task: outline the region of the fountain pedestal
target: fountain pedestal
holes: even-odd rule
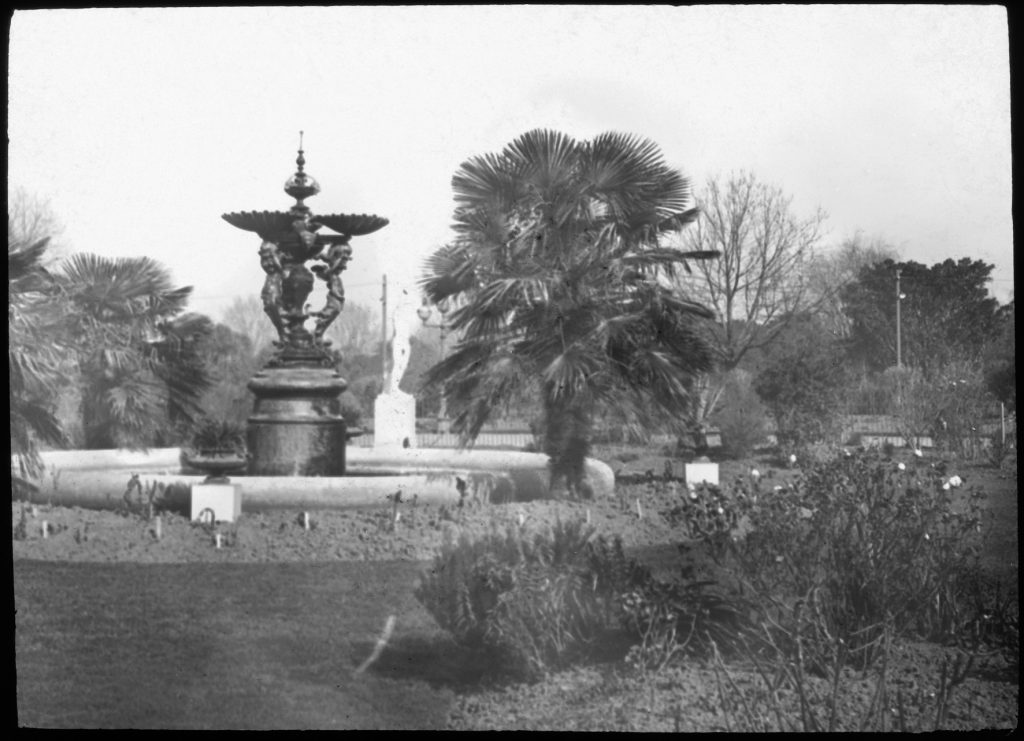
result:
[[[247,446],[250,457],[248,473],[254,476],[341,476],[345,474],[347,429],[338,396],[348,387],[346,381],[332,369],[323,367],[270,367],[256,374],[248,386],[255,396],[254,411],[248,420]]]

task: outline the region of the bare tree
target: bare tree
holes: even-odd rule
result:
[[[689,285],[700,300],[714,309],[717,316],[716,344],[723,370],[735,368],[749,351],[765,346],[784,329],[790,317],[806,308],[811,297],[804,272],[821,237],[826,214],[819,209],[807,219],[798,219],[791,211],[791,199],[778,187],[762,183],[752,174],[741,172],[723,182],[711,177],[698,200],[702,217],[682,235],[687,249],[719,251],[719,259],[697,262]]]
[[[272,323],[265,313],[262,301],[255,294],[243,297],[236,297],[233,302],[225,311],[222,318],[223,323],[232,329],[246,336],[251,340],[254,349],[258,351],[268,346],[275,338],[277,334]]]
[[[682,234],[683,246],[689,250],[720,252],[719,259],[695,262],[693,273],[683,279],[686,287],[696,299],[714,310],[717,318],[706,327],[718,358],[719,373],[704,376],[700,381],[700,406],[696,414],[698,425],[713,413],[730,374],[751,351],[765,347],[784,330],[792,317],[807,309],[816,298],[809,289],[805,271],[821,238],[826,214],[819,209],[803,220],[792,213],[790,198],[779,187],[761,182],[752,174],[740,171],[724,179],[711,177],[698,199],[702,217]]]
[[[847,239],[834,251],[815,255],[808,264],[806,272],[808,289],[817,312],[825,327],[837,337],[844,338],[849,335],[851,320],[844,312],[841,292],[843,288],[857,280],[861,270],[888,259],[898,260],[898,249],[878,236],[869,238],[859,231]]]
[[[332,346],[346,356],[355,355],[371,355],[379,351],[381,331],[379,313],[373,309],[349,300],[345,303],[344,308],[325,334],[325,338],[331,340]]]
[[[357,303],[347,301],[342,311],[325,333],[325,338],[332,342],[332,347],[345,355],[372,354],[378,350],[380,334],[380,323],[374,311]],[[227,326],[249,337],[257,351],[269,346],[276,337],[276,331],[264,311],[263,304],[257,295],[235,298],[232,304],[225,310],[222,320]]]
[[[33,244],[43,239],[50,239],[44,257],[48,265],[67,255],[66,251],[60,243],[60,238],[64,230],[64,226],[54,213],[49,200],[30,193],[20,186],[8,189],[8,244],[21,242],[29,244]]]

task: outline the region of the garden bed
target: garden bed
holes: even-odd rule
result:
[[[541,502],[495,505],[469,500],[464,508],[445,509],[401,503],[397,523],[393,506],[359,512],[275,512],[244,514],[235,524],[199,525],[176,513],[160,512],[158,539],[156,520],[133,514],[36,505],[35,510],[12,505],[13,552],[16,576],[21,562],[184,564],[374,562],[406,561],[426,564],[447,535],[460,530],[478,533],[514,522],[530,527],[558,519],[588,518],[600,534],[621,536],[628,551],[653,567],[656,574],[669,575],[677,569],[679,533],[664,515],[667,500],[681,495],[678,481],[619,486],[616,498],[587,502]],[[370,672],[383,677],[431,677],[426,683],[449,708],[446,727],[457,729],[619,730],[710,731],[750,727],[750,717],[762,718],[765,731],[777,725],[769,712],[762,680],[753,666],[708,660],[684,662],[655,673],[637,671],[618,658],[550,674],[540,683],[515,685],[467,685],[465,676],[445,675],[408,667],[410,660],[436,666],[452,650],[429,642],[410,658],[408,646],[419,639],[400,630]],[[944,728],[1016,728],[1019,685],[1015,658],[995,652],[977,656],[964,680],[950,696]],[[906,727],[931,730],[943,661],[950,669],[962,651],[937,644],[902,642],[895,646],[889,668],[888,696],[894,707],[898,689]],[[986,486],[994,531],[987,561],[999,575],[1017,577],[1016,485],[986,469],[971,469],[963,477]],[[874,676],[848,673],[834,719],[837,728],[853,730],[874,696]],[[768,469],[764,460],[723,466],[722,482],[760,465],[762,475],[782,482],[794,472]],[[417,604],[415,620],[399,616],[399,626],[432,622]],[[774,706],[786,706],[799,716],[797,697],[781,695]],[[828,695],[831,689],[816,678],[808,679],[809,690]],[[19,664],[19,678],[33,675]],[[335,619],[345,623],[343,607]],[[100,727],[119,727],[109,720]]]

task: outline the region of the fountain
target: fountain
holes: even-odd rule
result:
[[[323,334],[344,307],[345,296],[341,276],[352,256],[351,238],[373,233],[388,224],[388,219],[367,214],[314,216],[303,200],[319,193],[319,184],[306,172],[300,132],[297,169],[283,190],[297,202],[286,212],[241,212],[224,214],[222,218],[235,227],[255,233],[261,241],[258,253],[266,277],[262,293],[264,310],[277,331],[276,352],[247,385],[256,398],[246,431],[247,462],[242,477],[232,471],[239,461],[197,461],[176,448],[142,451],[48,451],[40,454],[44,467],[29,501],[106,510],[122,506],[125,486],[162,491],[162,505],[189,512],[211,495],[232,513],[273,509],[344,509],[383,506],[396,490],[404,490],[424,503],[457,503],[464,493],[456,484],[461,477],[494,500],[525,500],[546,496],[549,477],[547,457],[539,453],[415,448],[415,399],[398,388],[408,362],[414,309],[409,292],[402,293],[392,315],[393,361],[387,382],[375,405],[375,447],[346,449],[347,440],[360,432],[347,429],[338,398],[348,384],[335,370],[336,358]],[[588,458],[585,470],[596,496],[611,496],[615,479],[607,464]],[[231,473],[232,481],[194,475],[181,467],[183,460]],[[307,301],[318,278],[326,284],[328,298],[320,311],[309,311]],[[12,472],[18,469],[17,457],[12,457]],[[312,333],[304,324],[315,318]]]
[[[315,217],[303,200],[319,193],[320,185],[304,171],[305,160],[300,137],[296,172],[285,184],[284,191],[297,200],[288,212],[247,212],[223,214],[223,219],[234,226],[257,234],[262,241],[259,251],[261,265],[267,274],[262,293],[264,309],[278,333],[277,350],[264,369],[253,378],[248,387],[255,395],[254,410],[248,421],[247,440],[249,455],[248,474],[259,476],[340,476],[345,474],[347,431],[338,398],[348,385],[334,370],[335,361],[323,334],[343,308],[345,297],[341,276],[352,256],[351,237],[371,234],[389,223],[382,216],[337,214]],[[327,300],[322,310],[310,313],[306,302],[315,284],[314,274],[327,284]],[[312,316],[317,320],[312,334],[304,325]],[[310,259],[321,261],[310,270],[304,264]],[[335,234],[320,233],[321,228],[331,229]]]

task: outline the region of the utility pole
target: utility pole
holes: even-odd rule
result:
[[[381,345],[382,367],[382,393],[387,392],[388,378],[387,345],[388,340],[387,323],[387,277],[384,273],[382,276],[382,324]]]
[[[439,329],[440,333],[440,358],[442,362],[445,358],[445,342],[447,326],[446,323],[446,314],[448,310],[448,306],[447,302],[443,302],[439,307],[440,319]],[[439,412],[439,431],[444,433],[448,432],[446,397],[442,388]]]
[[[900,270],[896,269],[896,344],[897,366],[898,370],[902,368],[901,339],[901,303],[903,296],[900,289]]]

